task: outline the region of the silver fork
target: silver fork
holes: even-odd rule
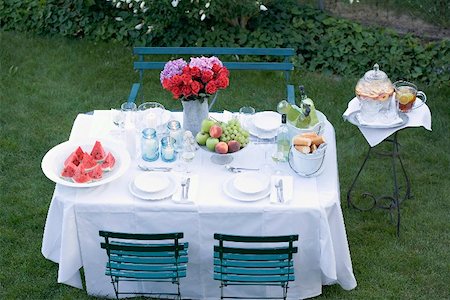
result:
[[[281,191],[282,187],[282,180],[280,179],[279,181],[275,183],[275,186],[277,194],[277,198],[278,202],[282,203],[282,193],[281,195],[282,189]]]
[[[187,179],[183,179],[181,183],[182,190],[181,193],[181,199],[182,201],[186,200],[186,191]]]

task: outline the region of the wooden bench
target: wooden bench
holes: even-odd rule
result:
[[[138,56],[138,60],[134,62],[134,69],[139,72],[139,83],[133,83],[131,91],[128,100],[130,102],[135,102],[139,91],[143,82],[144,70],[163,70],[166,61],[154,62],[156,61],[146,61],[146,57],[157,55],[169,55],[173,56],[192,55],[216,56],[220,58],[224,65],[230,70],[248,70],[271,71],[283,71],[286,83],[286,96],[288,101],[293,104],[295,103],[294,87],[290,82],[290,74],[295,69],[291,59],[295,54],[294,48],[232,48],[210,47],[134,47],[133,54]],[[265,59],[268,57],[273,57],[278,59],[278,61],[240,61],[240,56],[257,57]],[[216,96],[210,104],[210,110],[216,100]],[[222,58],[234,58],[234,61],[227,61]]]

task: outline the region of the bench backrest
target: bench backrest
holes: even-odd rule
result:
[[[294,102],[294,89],[290,82],[290,74],[294,69],[294,65],[290,60],[295,54],[294,48],[232,48],[210,47],[134,47],[133,54],[138,56],[138,60],[134,62],[134,69],[139,72],[140,84],[142,85],[145,70],[163,70],[164,66],[167,61],[146,61],[146,55],[196,55],[215,56],[219,57],[225,66],[230,70],[249,70],[272,71],[283,71],[285,76],[287,91],[287,97],[289,102]],[[239,61],[239,56],[255,56],[264,58],[268,56],[281,58],[281,61],[257,61],[253,62],[249,61]],[[222,56],[234,57],[235,61],[224,61]]]

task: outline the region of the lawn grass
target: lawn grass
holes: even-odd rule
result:
[[[97,43],[86,41],[44,37],[0,31],[0,239],[0,299],[92,299],[83,291],[57,283],[57,264],[46,260],[40,253],[43,229],[54,186],[43,174],[40,167],[42,157],[51,147],[68,139],[73,121],[78,113],[119,106],[127,97],[131,85],[139,76],[133,72],[131,49],[115,43]],[[405,202],[402,208],[401,238],[395,237],[395,229],[385,211],[360,212],[346,207],[346,192],[364,157],[367,144],[357,128],[343,120],[341,116],[354,93],[353,89],[358,78],[339,78],[310,73],[295,73],[293,82],[305,85],[308,94],[315,102],[318,109],[325,113],[334,126],[336,133],[342,204],[353,265],[358,287],[352,291],[345,291],[338,286],[324,287],[323,294],[317,298],[346,299],[449,299],[450,263],[448,252],[450,248],[449,221],[450,204],[449,157],[450,87],[418,86],[427,93],[433,118],[433,132],[420,128],[410,128],[399,133],[403,158],[411,179],[414,198]],[[258,110],[274,109],[278,101],[284,97],[283,78],[279,73],[233,72],[231,76],[231,86],[221,94],[214,110],[235,110],[244,105],[252,105]],[[169,109],[181,110],[181,104],[160,87],[158,72],[152,72],[146,79],[145,100],[162,102]],[[369,167],[371,187],[382,187],[378,194],[390,190],[391,184],[384,181],[390,178],[389,162],[381,159]]]

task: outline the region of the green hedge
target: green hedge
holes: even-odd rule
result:
[[[122,41],[129,45],[166,46],[230,46],[253,47],[294,47],[298,55],[295,62],[298,69],[347,76],[360,76],[377,62],[393,81],[400,78],[438,85],[447,84],[450,80],[450,40],[444,40],[439,42],[423,43],[418,39],[408,35],[402,37],[391,31],[383,29],[365,29],[359,24],[329,16],[315,9],[299,6],[295,0],[280,0],[270,2],[269,9],[251,17],[245,27],[232,26],[224,20],[224,14],[209,15],[204,21],[199,21],[198,14],[186,13],[186,11],[198,11],[203,2],[191,4],[190,1],[180,1],[179,6],[175,8],[170,5],[170,1],[148,1],[149,9],[144,13],[140,11],[136,13],[129,9],[117,9],[105,0],[42,0],[38,1],[26,0],[0,0],[0,26],[1,30],[31,31],[41,34],[54,34],[72,37],[84,37],[96,40],[113,40]],[[143,24],[141,29],[135,29],[136,24]],[[217,8],[213,11],[224,11]]]

